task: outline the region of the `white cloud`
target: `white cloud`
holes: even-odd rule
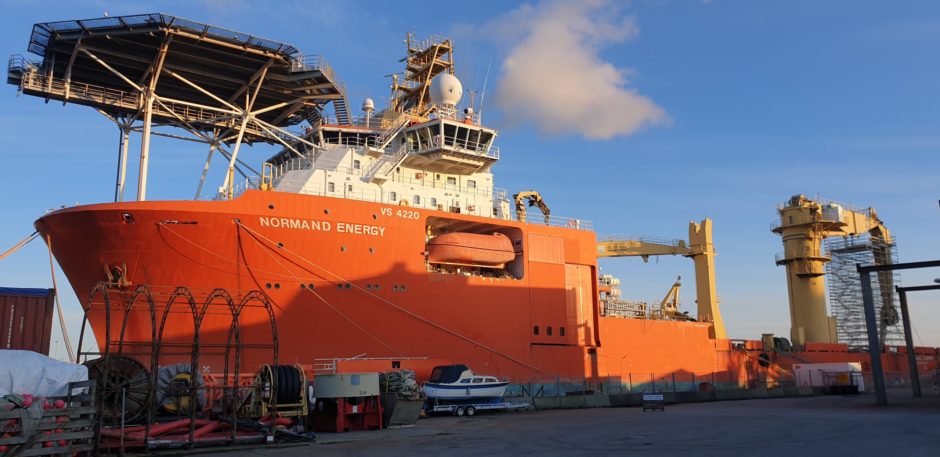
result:
[[[499,39],[518,43],[509,50],[503,62],[495,100],[510,122],[534,123],[541,132],[549,134],[579,134],[590,139],[605,139],[632,134],[650,125],[667,125],[670,120],[665,111],[631,87],[627,78],[632,73],[632,69],[616,67],[600,57],[599,52],[604,46],[634,38],[639,32],[634,17],[624,15],[620,9],[603,1],[576,2],[545,1],[536,6],[526,5],[509,13],[488,27]]]

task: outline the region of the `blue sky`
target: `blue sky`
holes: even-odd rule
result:
[[[25,54],[32,23],[158,11],[294,44],[306,53],[325,55],[347,85],[353,107],[369,95],[381,105],[388,92],[387,74],[399,71],[405,31],[454,37],[458,74],[466,88],[480,88],[490,66],[483,121],[500,130],[501,161],[494,170],[499,188],[540,190],[555,214],[592,220],[599,235],[640,234],[684,239],[690,219],[714,218],[719,293],[726,324],[732,337],[756,339],[766,330],[787,337],[789,328],[785,274],[772,261],[782,242],[768,230],[778,204],[797,192],[874,208],[896,237],[902,262],[940,258],[935,232],[940,219],[940,84],[940,6],[934,2],[655,0],[615,3],[414,2],[280,2],[261,8],[251,1],[60,2],[42,9],[30,1],[1,1],[0,34],[3,54]],[[32,222],[50,207],[112,200],[118,130],[91,109],[22,96],[10,85],[0,90],[0,167],[6,171],[0,243],[6,248],[31,232]],[[661,258],[644,265],[638,258],[601,260],[602,271],[621,277],[626,298],[657,302],[679,274],[685,278],[684,309],[694,308],[691,261],[681,258]],[[192,198],[206,151],[201,145],[156,140],[151,154],[150,199]],[[0,286],[45,287],[51,286],[45,247],[37,242],[0,263]],[[911,295],[918,344],[940,345],[940,309],[935,292]],[[940,276],[938,270],[904,273],[903,285],[921,285]],[[242,158],[257,165],[273,152],[273,147],[243,149]],[[70,320],[80,315],[78,301],[71,291],[62,291]]]

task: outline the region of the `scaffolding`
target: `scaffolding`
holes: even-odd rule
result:
[[[828,277],[830,309],[836,320],[838,341],[855,350],[867,350],[869,345],[867,335],[862,294],[857,266],[896,264],[898,260],[895,239],[862,235],[860,236],[834,237],[825,240],[826,251],[832,260],[825,266]],[[876,280],[872,282],[872,297],[878,297],[875,301],[875,310],[879,320],[880,345],[898,346],[904,343],[898,316],[898,297],[895,291],[895,286],[900,284],[899,272],[887,271],[878,273]]]

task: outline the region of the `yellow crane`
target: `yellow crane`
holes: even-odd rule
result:
[[[714,261],[715,252],[712,235],[712,220],[707,218],[700,223],[690,222],[689,229],[689,241],[679,240],[674,241],[645,239],[605,240],[597,242],[597,258],[638,256],[647,261],[650,256],[667,255],[682,255],[692,259],[695,266],[697,315],[698,321],[711,323],[710,336],[714,338],[726,339],[727,335],[720,312],[717,298]],[[674,285],[661,306],[661,310],[675,290],[677,302],[678,286]]]
[[[526,218],[526,201],[529,206],[537,206],[544,215],[545,224],[550,224],[550,209],[544,201],[539,192],[529,190],[512,195],[515,203],[517,218],[518,222],[525,222]]]
[[[827,314],[824,278],[825,264],[831,260],[822,250],[822,241],[829,237],[865,234],[886,241],[890,239],[890,233],[880,220],[872,207],[863,212],[846,209],[839,204],[810,199],[803,195],[794,195],[778,209],[780,220],[772,226],[772,232],[781,235],[785,250],[775,260],[777,265],[785,265],[787,273],[791,323],[791,343],[800,349],[808,342],[835,343],[837,339],[835,318]],[[883,285],[882,290],[893,291],[889,278],[879,278],[888,281],[888,285]],[[890,313],[894,308],[887,307],[882,313]]]

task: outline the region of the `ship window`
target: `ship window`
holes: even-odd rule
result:
[[[474,379],[473,377],[472,383],[475,384],[481,383],[483,382],[483,378],[481,378],[475,377]]]
[[[413,200],[413,201],[416,206],[421,204],[421,197],[418,195],[414,195]]]
[[[347,185],[347,190],[350,192],[354,191],[353,190],[353,186],[351,185]]]
[[[392,191],[390,192],[389,193],[389,197],[390,201],[394,201],[393,202],[397,200],[397,193],[393,191]]]
[[[446,182],[449,185],[456,185],[457,182],[456,177],[447,177]]]
[[[327,191],[330,192],[335,192],[335,184],[332,182],[328,182],[327,185]]]
[[[470,379],[468,377],[467,379],[463,379],[459,381],[462,384],[466,384],[470,383]]]
[[[489,377],[484,380],[487,382],[498,382],[497,379],[490,377]]]
[[[437,207],[437,199],[433,197],[430,200],[430,205],[435,208]]]
[[[538,334],[539,336],[539,326],[537,325],[533,327],[533,334],[537,336]]]
[[[560,327],[559,330],[559,336],[565,336],[565,327]]]
[[[547,328],[547,336],[552,336],[552,327],[550,326],[548,327]]]
[[[361,168],[361,164],[360,160],[354,160],[353,164],[353,168],[356,170],[360,170]]]
[[[467,180],[467,184],[466,187],[469,188],[476,188],[476,184],[475,180]]]

